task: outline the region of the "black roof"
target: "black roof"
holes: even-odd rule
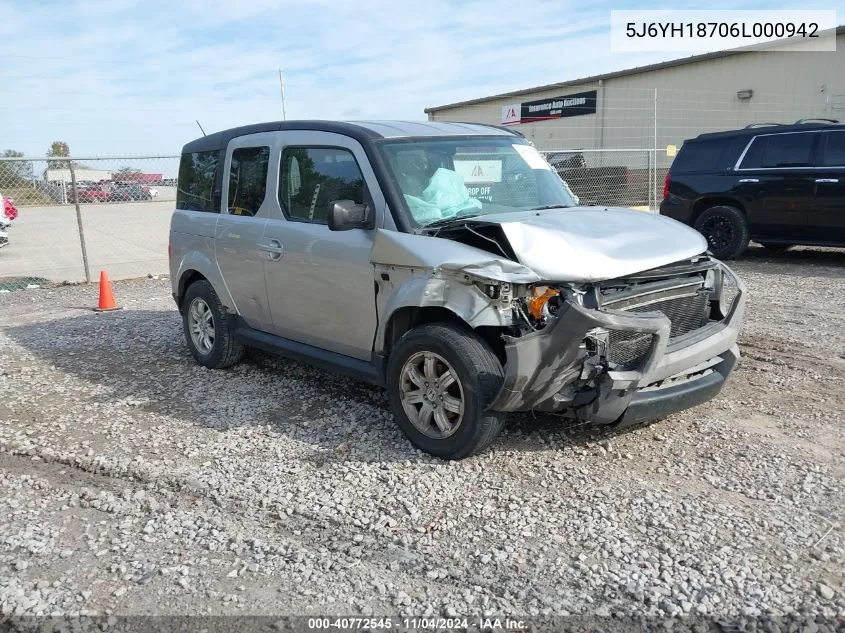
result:
[[[783,124],[758,124],[740,129],[715,132],[703,133],[694,138],[700,140],[716,139],[725,137],[754,136],[766,134],[789,132],[805,132],[821,130],[845,130],[845,123],[805,122],[807,123]]]
[[[215,151],[225,148],[231,139],[252,134],[285,130],[308,130],[338,133],[353,138],[364,144],[375,139],[448,136],[522,136],[513,130],[494,125],[475,123],[443,122],[439,121],[357,121],[351,122],[312,120],[299,121],[277,121],[260,123],[228,129],[201,137],[186,144],[183,148],[182,153]]]

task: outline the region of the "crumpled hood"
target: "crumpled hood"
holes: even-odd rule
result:
[[[478,218],[479,222],[500,225],[520,263],[535,271],[540,278],[551,281],[591,282],[616,278],[691,258],[707,250],[707,242],[701,234],[685,225],[664,216],[622,208],[586,207],[571,208],[484,215]]]

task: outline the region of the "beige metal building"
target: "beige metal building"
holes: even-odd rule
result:
[[[798,52],[730,50],[696,56],[426,109],[430,120],[466,121],[513,125],[541,150],[566,149],[600,149],[667,148],[702,132],[736,128],[758,122],[793,122],[801,118],[820,117],[845,120],[845,26],[836,30],[836,52]]]
[[[112,174],[111,170],[94,169],[80,166],[74,168],[75,176],[77,182],[98,182],[104,180],[111,180]],[[63,183],[70,184],[72,180],[70,169],[46,169],[44,177],[46,181],[52,183]]]

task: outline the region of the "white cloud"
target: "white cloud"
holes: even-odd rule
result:
[[[609,4],[548,1],[485,0],[481,1],[429,0],[424,4],[377,0],[347,3],[325,0],[195,0],[185,3],[112,0],[108,3],[77,1],[47,7],[34,2],[23,12],[0,0],[0,61],[0,149],[15,148],[34,156],[42,153],[53,139],[66,140],[77,154],[174,152],[197,134],[195,119],[211,130],[281,117],[277,68],[285,68],[288,118],[424,118],[423,107],[578,77],[655,60],[654,56],[618,58],[609,54]]]

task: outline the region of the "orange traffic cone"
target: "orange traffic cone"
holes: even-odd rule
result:
[[[112,311],[122,309],[116,305],[116,304],[108,276],[106,271],[101,271],[100,275],[99,292],[99,306],[93,309],[97,312]]]

